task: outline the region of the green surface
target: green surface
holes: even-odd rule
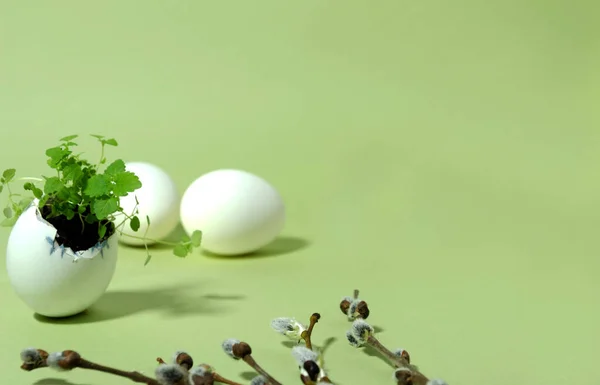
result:
[[[0,365],[3,384],[30,385],[43,378],[58,378],[37,385],[116,385],[130,382],[109,375],[81,372],[19,371],[19,350],[32,345],[50,350],[76,349],[92,361],[152,373],[157,355],[167,358],[177,349],[184,349],[238,381],[250,369],[220,351],[221,340],[233,337],[251,342],[257,359],[284,383],[301,383],[289,350],[268,324],[277,315],[307,319],[314,310],[323,314],[315,332],[316,344],[337,336],[325,357],[332,379],[342,384],[391,383],[391,370],[385,363],[350,347],[343,339],[348,324],[338,309],[339,300],[357,286],[372,307],[371,323],[382,328],[380,339],[391,347],[405,347],[427,375],[444,378],[451,384],[597,384],[600,301],[598,226],[600,139],[600,39],[597,1],[314,1],[110,1],[98,2],[0,2],[0,126],[2,130],[1,168],[16,167],[20,176],[46,173],[44,150],[63,135],[97,133],[118,137],[120,147],[108,156],[153,162],[169,172],[182,190],[200,174],[223,167],[243,168],[264,177],[281,191],[288,209],[285,238],[261,258],[217,259],[199,253],[181,260],[166,250],[158,250],[144,269],[144,251],[121,247],[117,273],[108,293],[95,308],[96,318],[78,318],[70,324],[40,323],[12,292],[3,267],[0,271]],[[4,249],[9,229],[0,230],[0,243]]]

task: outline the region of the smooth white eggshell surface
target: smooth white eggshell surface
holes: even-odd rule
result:
[[[181,224],[189,235],[196,230],[202,231],[202,248],[213,253],[223,255],[238,255],[253,252],[272,242],[282,229],[285,222],[285,209],[283,200],[275,188],[262,178],[246,171],[230,169],[221,169],[204,174],[189,185],[182,197],[180,207]]]
[[[121,206],[127,214],[131,213],[136,204],[135,197],[137,197],[138,203],[139,217],[141,224],[137,232],[131,231],[128,220],[123,228],[124,235],[119,238],[121,243],[138,246],[145,244],[143,240],[130,237],[126,234],[142,237],[148,228],[147,238],[162,240],[171,234],[179,224],[179,207],[180,199],[178,190],[172,178],[161,168],[153,164],[142,162],[127,162],[125,170],[135,173],[142,183],[142,187],[125,197],[121,198]],[[150,226],[147,225],[146,214],[150,219]],[[152,240],[147,240],[147,244],[153,244]]]
[[[64,249],[53,243],[57,230],[42,218],[35,205],[32,205],[21,214],[11,231],[6,248],[6,266],[9,282],[16,294],[26,305],[39,314],[50,317],[64,317],[80,313],[92,305],[104,294],[112,279],[116,267],[118,251],[116,234],[109,238],[106,247],[101,250],[83,252],[86,257],[79,259],[75,264],[71,249]]]

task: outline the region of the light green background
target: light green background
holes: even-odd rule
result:
[[[316,344],[337,336],[325,357],[333,380],[341,384],[390,383],[392,370],[381,360],[352,349],[343,339],[349,325],[338,309],[339,300],[358,286],[372,309],[371,323],[383,329],[379,338],[391,348],[405,347],[427,375],[444,378],[452,385],[561,384],[599,385],[597,367],[600,336],[599,282],[600,118],[600,39],[597,2],[545,0],[443,1],[109,1],[1,1],[0,5],[0,167],[17,167],[20,176],[46,173],[44,151],[64,135],[98,133],[116,137],[121,145],[108,156],[153,162],[171,173],[181,191],[199,175],[221,167],[242,168],[267,178],[282,194],[288,207],[285,237],[260,258],[211,258],[200,253],[179,260],[167,250],[154,251],[154,260],[144,269],[144,251],[121,247],[117,272],[108,294],[96,307],[97,319],[81,318],[70,324],[43,324],[12,294],[4,267],[0,271],[0,364],[3,384],[29,385],[48,377],[37,385],[116,385],[130,382],[112,376],[83,372],[19,371],[19,350],[31,345],[50,350],[75,349],[97,362],[152,373],[157,355],[168,358],[177,349],[188,349],[198,361],[212,364],[225,376],[242,381],[246,366],[223,355],[219,342],[231,336],[252,344],[257,360],[285,383],[300,383],[293,358],[268,324],[274,316],[292,316],[307,320],[312,311],[323,314],[315,332]],[[0,243],[4,249],[10,229],[0,231]],[[81,143],[95,157],[93,141]]]

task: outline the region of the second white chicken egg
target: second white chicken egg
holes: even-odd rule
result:
[[[155,240],[162,240],[171,234],[179,224],[179,203],[180,199],[178,190],[173,180],[164,170],[157,166],[146,162],[128,162],[125,169],[136,174],[142,183],[142,187],[122,198],[120,204],[126,214],[131,214],[135,207],[137,196],[140,223],[140,227],[136,233],[130,227],[129,220],[125,223],[120,241],[125,244],[139,246],[144,244],[144,240],[128,236],[142,237],[147,230],[147,244],[153,244]],[[150,226],[148,227],[146,216],[150,217]]]
[[[252,253],[274,240],[283,228],[285,221],[285,206],[282,198],[276,189],[264,179],[247,171],[232,169],[220,169],[204,174],[191,183],[185,191],[181,200],[180,209],[181,224],[188,235],[197,230],[203,231],[202,248],[214,254],[227,255],[239,255]]]

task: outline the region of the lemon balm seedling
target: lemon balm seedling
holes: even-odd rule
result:
[[[56,228],[57,232],[55,241],[62,247],[67,247],[76,252],[89,249],[106,240],[116,232],[122,235],[149,241],[147,231],[141,236],[123,233],[123,227],[127,224],[135,233],[139,230],[141,222],[139,216],[138,201],[131,212],[125,212],[120,205],[121,199],[142,187],[140,179],[133,172],[127,171],[123,160],[117,159],[109,163],[105,154],[108,147],[118,147],[118,142],[113,138],[107,138],[101,135],[91,135],[100,143],[100,157],[94,164],[82,157],[82,153],[75,153],[77,134],[60,138],[59,144],[46,150],[47,164],[52,171],[52,175],[44,175],[40,178],[21,178],[23,193],[14,192],[12,186],[15,181],[16,172],[14,168],[6,169],[0,178],[0,192],[8,191],[8,202],[2,211],[5,217],[0,225],[9,227],[14,225],[22,213],[35,201],[42,218]],[[179,257],[185,257],[201,244],[201,231],[196,231],[189,236],[185,236],[180,242],[152,241],[173,246],[173,253]],[[147,257],[145,264],[149,262],[151,255],[145,241]],[[149,226],[151,218],[147,216],[143,219]]]

